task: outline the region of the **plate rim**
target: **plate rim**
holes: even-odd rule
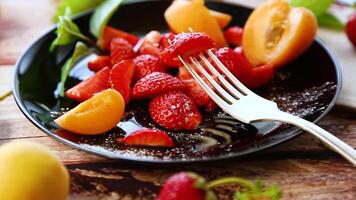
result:
[[[53,25],[42,33],[27,46],[16,61],[14,68],[12,86],[13,96],[16,103],[20,110],[30,122],[47,135],[56,140],[77,150],[118,161],[124,161],[142,164],[189,164],[211,162],[222,160],[230,160],[234,158],[239,158],[256,153],[289,140],[299,135],[304,131],[299,128],[293,128],[289,133],[289,135],[279,140],[264,144],[256,148],[240,152],[241,153],[230,153],[226,155],[211,157],[204,157],[197,159],[158,159],[146,157],[147,158],[139,157],[131,157],[119,156],[109,155],[105,153],[100,153],[97,151],[73,142],[64,139],[48,130],[37,121],[27,110],[21,97],[19,90],[19,72],[21,63],[24,58],[39,41],[54,31],[57,27],[57,25]],[[320,46],[331,59],[334,66],[336,78],[336,90],[333,98],[328,106],[323,113],[314,120],[313,123],[317,123],[326,116],[335,105],[338,98],[339,98],[342,86],[342,76],[340,63],[333,50],[332,50],[317,36],[314,42],[318,43]],[[213,0],[215,1],[209,1],[214,3],[240,7],[251,10],[253,9],[239,4],[233,4]],[[135,1],[125,2],[123,4],[134,4],[152,1],[158,2],[164,0],[133,0]],[[75,20],[81,18],[92,13],[94,10],[88,10],[72,18]]]

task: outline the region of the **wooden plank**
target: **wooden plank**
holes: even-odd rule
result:
[[[19,56],[31,42],[52,25],[52,20],[51,22],[55,7],[55,1],[47,0],[1,0],[0,5],[0,65],[10,64],[14,64]]]
[[[79,151],[55,140],[43,134],[40,136],[28,137],[22,137],[17,139],[5,140],[0,140],[0,145],[1,145],[10,141],[29,141],[36,142],[42,144],[46,146],[50,149],[60,158],[63,163],[68,164],[78,163],[97,162],[101,162],[105,161],[110,162],[107,159],[93,155],[85,153],[86,152]]]
[[[90,164],[68,165],[72,178],[72,194],[70,199],[85,199],[91,196],[91,199],[125,199],[155,199],[152,193],[156,194],[159,190],[159,186],[165,181],[167,177],[180,171],[192,171],[202,175],[209,180],[227,176],[237,176],[252,179],[258,179],[267,184],[278,184],[281,188],[283,192],[283,199],[293,200],[328,199],[352,200],[356,199],[356,170],[349,165],[334,159],[328,159],[321,162],[317,160],[301,159],[275,160],[265,161],[262,159],[255,161],[227,162],[223,164],[219,163],[212,163],[201,165],[170,167],[164,169],[153,166],[131,165],[127,163],[103,164]],[[232,189],[227,187],[223,187],[218,189],[219,199],[232,199],[226,194]]]

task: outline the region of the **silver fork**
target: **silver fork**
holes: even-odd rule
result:
[[[356,150],[336,137],[318,126],[308,121],[288,113],[279,110],[276,103],[263,98],[254,93],[241,83],[218,59],[211,50],[207,51],[207,55],[211,58],[222,73],[221,75],[203,53],[199,54],[202,64],[195,57],[190,57],[191,62],[187,62],[182,56],[178,56],[180,60],[189,71],[199,84],[207,93],[214,102],[227,113],[238,120],[247,123],[255,121],[274,121],[274,120],[288,123],[296,126],[310,133],[318,138],[328,146],[347,160],[354,166],[356,166]],[[198,70],[208,81],[214,88],[215,90],[211,89],[208,85],[197,72]],[[211,75],[216,76],[221,84],[217,83]],[[203,63],[208,70],[209,68],[210,74],[209,74],[202,65]],[[195,64],[195,68],[191,67]]]

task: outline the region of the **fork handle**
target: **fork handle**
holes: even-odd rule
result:
[[[321,140],[321,141],[333,150],[338,153],[347,160],[355,167],[356,167],[356,150],[352,147],[333,135],[327,131],[318,126],[313,123],[303,119],[290,114],[283,112],[281,112],[277,115],[274,116],[275,120],[286,122],[290,124],[294,125],[310,133]]]

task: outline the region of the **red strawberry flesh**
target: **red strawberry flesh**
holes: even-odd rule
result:
[[[182,64],[179,62],[178,55],[184,56],[183,57],[188,61],[190,56],[195,56],[199,53],[204,52],[210,49],[215,47],[215,44],[212,38],[206,34],[204,33],[196,32],[194,33],[185,33],[177,34],[174,38],[171,43],[172,43],[167,49],[167,51],[163,53],[164,60],[166,61],[168,65],[178,66]]]
[[[251,73],[252,69],[252,66],[242,53],[237,52],[229,48],[222,48],[215,52],[215,54],[217,57],[228,70],[235,76],[239,79],[243,80],[249,77]]]
[[[146,54],[147,55],[142,55],[138,56],[134,59],[132,60],[135,62],[136,66],[133,80],[135,82],[145,76],[154,72],[166,72],[166,70],[163,64],[159,58],[152,55]]]
[[[201,121],[201,115],[198,110],[197,106],[195,104],[192,99],[182,92],[178,91],[170,92],[159,96],[152,99],[149,105],[149,110],[151,118],[159,125],[168,129],[179,130],[192,130],[197,129]]]
[[[124,39],[120,38],[114,38],[111,43],[111,51],[110,55],[111,57],[111,61],[112,65],[114,65],[119,62],[125,59],[129,59],[134,57],[135,55],[134,50],[133,52],[133,47],[129,42]]]
[[[124,60],[114,65],[114,66],[111,70],[110,77],[110,81],[111,87],[119,92],[120,92],[124,99],[126,104],[128,104],[130,99],[131,93],[131,85],[133,74],[134,74],[135,66],[134,62],[131,60]]]
[[[197,106],[202,106],[206,107],[206,110],[211,112],[212,111],[215,109],[215,104],[208,95],[205,91],[198,83],[195,79],[192,79],[188,80],[184,80],[187,86],[187,89],[186,94],[194,101]],[[209,84],[212,89],[213,89],[213,87],[208,81],[204,81],[208,84]]]
[[[108,26],[106,26],[103,31],[103,33],[101,37],[99,38],[99,42],[104,49],[109,50],[110,50],[110,46],[111,42],[114,38],[121,38],[126,40],[133,46],[135,46],[139,40],[139,38],[138,37],[134,35],[118,29]]]
[[[139,130],[132,133],[128,135],[120,141],[128,145],[145,146],[167,147],[173,147],[174,145],[173,141],[166,132],[158,130],[152,129],[142,129],[144,130]]]
[[[345,30],[346,34],[351,42],[354,46],[355,48],[356,46],[356,13],[353,13],[349,18],[346,24]]]
[[[88,67],[91,71],[97,72],[98,71],[99,71],[105,67],[111,67],[111,60],[110,56],[95,56],[97,57],[90,61],[89,60]]]
[[[186,89],[186,86],[184,82],[178,78],[165,73],[159,72],[154,72],[150,74],[137,81],[132,90],[132,95],[134,99],[139,99],[150,98],[167,92],[174,91],[182,91]]]
[[[206,195],[204,190],[197,188],[197,185],[199,185],[198,180],[199,177],[195,176],[190,173],[182,172],[179,173],[174,175],[168,178],[165,183],[164,183],[156,200],[204,200]]]
[[[242,41],[243,33],[244,29],[238,26],[234,26],[229,28],[224,32],[224,36],[228,44],[236,46],[240,46],[242,45]]]
[[[106,67],[101,70],[87,79],[81,82],[70,89],[66,91],[66,96],[71,99],[73,99],[80,102],[84,101],[90,98],[95,94],[104,90],[110,87],[108,82],[110,74],[110,67]]]

